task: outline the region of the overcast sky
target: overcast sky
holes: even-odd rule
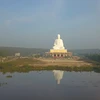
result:
[[[61,37],[64,41],[65,47],[68,49],[85,49],[96,48],[100,48],[100,0],[0,0],[0,46],[20,47],[39,48],[52,48],[54,41],[57,36],[58,33],[61,33]]]

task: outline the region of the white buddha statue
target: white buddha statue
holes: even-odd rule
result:
[[[60,34],[58,34],[58,39],[55,40],[54,44],[53,49],[61,49],[59,50],[65,49],[63,42],[64,41],[60,38]]]

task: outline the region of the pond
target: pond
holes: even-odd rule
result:
[[[70,72],[58,70],[55,70],[51,71],[33,71],[26,73],[19,73],[17,72],[13,73],[9,73],[3,74],[1,71],[0,76],[0,100],[100,100],[100,74],[95,72],[73,72],[75,71]]]

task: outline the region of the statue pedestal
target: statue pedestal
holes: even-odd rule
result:
[[[50,50],[49,54],[53,57],[57,57],[58,58],[67,56],[67,49],[50,49]]]
[[[59,50],[55,49],[50,49],[50,53],[67,53],[67,49],[60,49],[62,50],[58,49]]]

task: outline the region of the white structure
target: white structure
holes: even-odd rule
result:
[[[57,84],[60,84],[60,82],[63,77],[64,71],[58,70],[53,70],[54,76],[57,82]]]
[[[53,48],[55,50],[61,50],[65,49],[63,41],[60,37],[60,34],[58,34],[58,38],[55,40]]]
[[[20,57],[20,53],[15,53],[15,57]]]
[[[48,55],[54,58],[63,58],[69,56],[71,57],[72,55],[72,53],[67,51],[67,49],[65,49],[63,41],[60,37],[60,34],[58,34],[57,38],[54,42],[54,45],[52,49],[51,48],[49,52],[46,52],[47,57]]]

